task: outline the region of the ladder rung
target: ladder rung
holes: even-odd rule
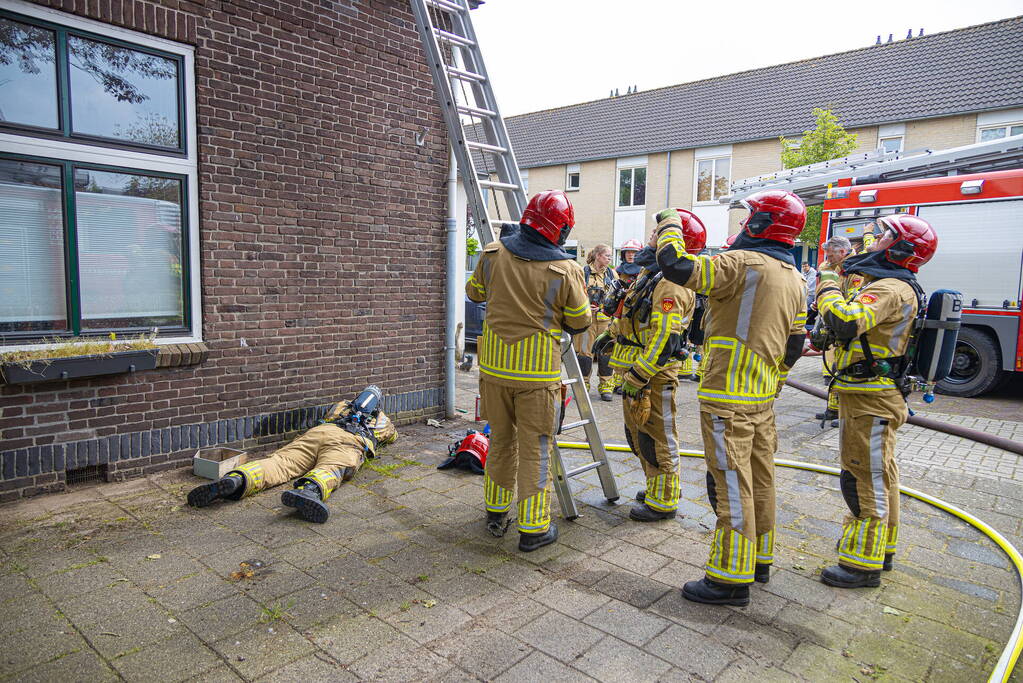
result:
[[[486,79],[483,75],[471,72],[466,70],[451,66],[446,66],[447,73],[451,76],[462,80],[481,83],[486,81]]]
[[[495,117],[498,113],[487,109],[464,105],[460,105],[456,108],[460,113],[479,116],[491,117]]]
[[[476,43],[469,39],[440,29],[435,28],[434,32],[437,38],[442,41],[466,47],[475,47]]]
[[[466,146],[472,149],[476,149],[489,152],[496,154],[504,154],[508,151],[507,148],[491,144],[466,140]]]
[[[438,9],[450,12],[462,12],[463,8],[455,2],[450,2],[447,0],[425,0],[425,3]]]
[[[498,190],[511,191],[515,191],[519,189],[519,186],[513,184],[487,180],[479,180],[478,182],[480,186],[486,187]]]
[[[596,469],[605,463],[595,461],[594,462],[586,464],[568,471],[565,473],[565,477],[568,478],[574,477],[594,469]]]
[[[561,431],[563,432],[567,431],[588,425],[591,421],[588,419],[584,419],[582,420],[562,425]]]

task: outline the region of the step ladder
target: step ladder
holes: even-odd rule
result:
[[[500,114],[469,14],[468,0],[410,0],[435,86],[437,98],[442,110],[474,223],[483,245],[495,240],[495,227],[517,225],[527,201],[507,130]],[[594,416],[591,402],[569,334],[562,336],[563,384],[569,388],[581,419],[561,425],[561,433],[584,429],[593,462],[566,470],[560,449],[554,444],[552,455],[554,484],[565,519],[575,519],[579,514],[568,479],[596,469],[606,499],[613,503],[620,496]],[[507,211],[507,219],[491,220],[487,204],[488,192],[492,192],[498,213],[503,202]]]

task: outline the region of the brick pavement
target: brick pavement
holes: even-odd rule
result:
[[[305,525],[280,507],[277,491],[199,511],[182,505],[185,492],[197,481],[185,470],[5,506],[0,524],[0,609],[0,675],[19,680],[446,680],[796,680],[978,680],[989,673],[1008,636],[1020,602],[1018,580],[998,547],[965,524],[915,500],[906,501],[898,564],[880,589],[846,592],[825,587],[816,576],[830,560],[844,507],[833,476],[779,468],[778,558],[770,584],[755,586],[749,608],[714,608],[687,603],[677,591],[682,581],[699,576],[714,518],[705,500],[701,460],[683,458],[683,519],[643,527],[626,520],[631,495],[642,486],[642,471],[631,453],[611,454],[622,498],[616,507],[605,502],[592,472],[574,481],[583,514],[575,523],[561,521],[561,542],[531,554],[517,553],[514,534],[495,540],[481,527],[479,476],[435,471],[449,443],[471,423],[456,419],[439,428],[404,427],[400,440],[331,499],[332,518],[326,525]],[[936,494],[977,514],[1022,547],[1023,486],[982,466],[984,457],[1004,458],[964,444],[913,437],[900,444],[905,484]],[[786,388],[779,402],[780,457],[835,464],[833,437],[811,421],[821,402]],[[678,398],[683,446],[699,448],[693,384],[685,383]],[[617,402],[596,405],[607,441],[623,441]],[[460,375],[458,404],[472,415],[475,373]],[[936,460],[951,450],[961,463]]]

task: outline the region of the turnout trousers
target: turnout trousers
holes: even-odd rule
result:
[[[481,414],[491,425],[490,445],[485,465],[484,488],[485,505],[488,512],[504,513],[509,510],[517,491],[519,531],[525,533],[545,533],[550,525],[550,491],[551,485],[550,456],[558,423],[560,403],[560,382],[535,386],[508,386],[488,381],[485,376],[480,376]]]
[[[365,451],[363,440],[335,425],[323,424],[312,428],[267,458],[247,463],[228,473],[242,476],[245,481],[244,497],[283,483],[297,477],[313,481],[320,486],[324,500],[339,486],[343,479],[349,479],[362,463]]]
[[[595,359],[591,352],[592,346],[598,336],[607,330],[610,325],[611,321],[594,319],[590,327],[573,337],[573,346],[576,352],[583,375],[588,386],[594,362],[597,362],[598,386],[606,385],[612,374],[609,362],[609,354],[605,354]]]
[[[628,401],[622,401],[627,441],[634,454],[638,456],[646,476],[645,503],[652,509],[663,512],[676,510],[678,506],[680,489],[679,461],[675,406],[676,389],[678,385],[677,368],[673,365],[653,376],[647,386],[650,391],[651,408],[648,419],[642,424],[637,424],[632,413],[628,408]]]
[[[908,419],[908,408],[900,392],[894,388],[877,391],[839,391],[841,490],[850,512],[845,518],[839,549],[839,564],[854,569],[873,571],[882,569],[884,555],[896,552],[899,520],[899,472],[895,457],[896,430]]]
[[[705,450],[708,496],[717,516],[717,523],[708,560],[705,567],[708,580],[726,584],[752,584],[756,564],[771,565],[773,560],[775,512],[774,454],[778,445],[773,406],[751,413],[734,413],[727,410],[702,404],[701,409],[701,429]]]

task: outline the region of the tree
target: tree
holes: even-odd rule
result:
[[[800,140],[790,140],[782,136],[780,140],[782,146],[781,159],[784,169],[792,168],[842,157],[852,152],[857,146],[857,135],[845,131],[832,111],[828,109],[814,108],[812,112],[815,120],[815,129],[804,131]],[[822,206],[808,207],[806,224],[798,239],[816,248],[820,237]]]

